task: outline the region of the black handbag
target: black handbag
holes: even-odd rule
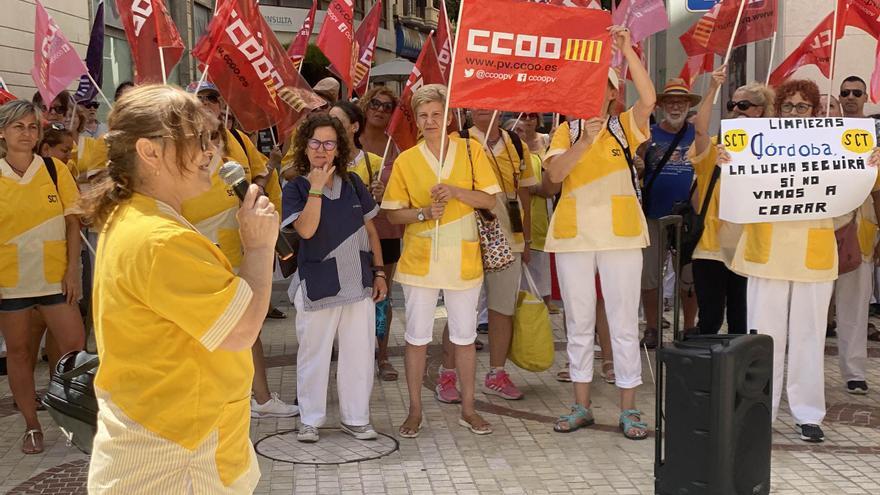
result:
[[[42,402],[70,444],[87,454],[91,453],[93,440],[97,430],[97,420],[98,406],[93,383],[99,363],[99,356],[83,351],[73,351],[66,354],[59,359]]]
[[[670,215],[678,215],[682,217],[680,252],[680,265],[684,266],[692,261],[693,254],[702,236],[704,229],[704,224],[706,213],[718,179],[720,174],[720,168],[716,166],[711,177],[708,189],[704,198],[699,212],[695,211],[692,204],[691,199],[696,188],[696,183],[695,181],[687,200],[674,203]],[[670,245],[669,249],[674,249]]]

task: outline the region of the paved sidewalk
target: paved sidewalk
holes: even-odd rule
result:
[[[510,376],[526,395],[522,401],[509,401],[477,392],[478,410],[495,427],[493,435],[478,437],[457,425],[459,407],[437,403],[432,392],[439,362],[439,346],[429,348],[429,376],[423,391],[425,425],[419,439],[400,439],[395,432],[406,416],[407,395],[403,372],[402,296],[398,293],[391,336],[392,362],[402,375],[397,382],[375,382],[372,399],[372,422],[383,435],[376,442],[358,442],[339,432],[334,368],[331,373],[328,409],[331,415],[318,443],[308,447],[295,441],[296,419],[253,420],[250,435],[256,445],[263,474],[256,494],[382,494],[547,494],[552,493],[653,494],[653,440],[635,441],[625,440],[617,429],[617,391],[597,378],[593,385],[596,426],[569,434],[553,433],[551,424],[572,402],[570,385],[555,381],[555,373],[566,360],[561,316],[553,316],[557,352],[555,366],[544,373],[525,372],[509,364]],[[828,339],[825,362],[828,414],[824,426],[827,442],[814,446],[799,441],[784,401],[773,436],[773,494],[880,494],[880,346],[871,342],[868,379],[872,392],[865,397],[846,394],[839,375],[835,339]],[[67,445],[47,413],[40,413],[44,428],[46,450],[42,455],[25,456],[19,451],[24,424],[13,408],[6,377],[0,377],[0,493],[41,494],[83,494],[88,458]],[[263,334],[271,388],[291,403],[295,395],[296,340],[293,325],[293,310],[279,289],[274,298],[289,316],[286,320],[268,320]],[[638,401],[650,426],[654,425],[653,383],[643,354],[643,384]],[[478,352],[478,381],[480,385],[488,367],[488,351]],[[38,389],[45,389],[48,368],[42,362],[37,371]],[[445,315],[441,306],[435,326],[435,337],[439,339]]]

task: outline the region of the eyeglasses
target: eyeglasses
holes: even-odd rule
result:
[[[62,106],[52,106],[48,111],[53,114],[60,115],[64,115],[66,112],[66,108]]]
[[[383,102],[379,100],[375,99],[371,99],[369,102],[369,108],[377,111],[392,112],[396,105],[392,102]]]
[[[796,104],[786,102],[781,105],[780,108],[784,113],[791,113],[794,109],[799,114],[804,114],[810,111],[814,107],[811,104],[803,102]]]
[[[860,98],[866,93],[862,90],[858,89],[854,89],[852,90],[841,90],[840,93],[840,97],[842,98],[846,98],[850,96],[851,93],[854,98]]]
[[[741,111],[746,111],[753,107],[758,107],[763,106],[751,102],[747,100],[743,100],[739,101],[727,101],[727,111],[733,111],[735,107]]]
[[[197,95],[199,100],[204,103],[206,102],[214,104],[218,104],[220,100],[219,96],[213,93],[208,93],[206,94],[201,94]]]
[[[332,151],[336,150],[337,146],[337,140],[332,140],[322,141],[312,138],[307,141],[307,145],[309,149],[313,150],[317,150],[322,147],[326,151]]]

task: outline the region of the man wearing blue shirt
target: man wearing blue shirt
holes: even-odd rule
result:
[[[662,274],[658,269],[659,257],[666,258],[667,248],[660,245],[659,218],[670,214],[674,204],[688,200],[694,179],[694,170],[686,155],[695,137],[694,127],[687,119],[689,109],[697,105],[701,99],[699,95],[691,93],[686,83],[680,79],[672,79],[667,83],[663,93],[657,94],[657,107],[663,111],[663,120],[651,126],[651,139],[640,148],[645,164],[642,191],[643,205],[649,229],[650,245],[644,249],[644,257],[642,283],[642,297],[647,325],[642,343],[649,348],[656,348],[658,332],[656,327],[658,319],[657,292],[662,286]],[[681,268],[681,284],[684,309],[684,327],[687,331],[695,326],[697,306],[693,286],[693,279],[690,264]]]

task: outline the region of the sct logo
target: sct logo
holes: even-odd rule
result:
[[[563,58],[563,39],[559,37],[533,35],[476,29],[470,29],[467,34],[467,51],[478,53],[487,53],[529,58],[539,58],[555,60],[564,58],[571,61],[598,62],[602,47],[602,42],[595,40],[579,40],[571,39],[565,40],[566,52]]]
[[[842,146],[849,151],[855,153],[864,153],[870,151],[874,146],[874,138],[871,132],[859,129],[850,129],[843,134],[841,142]]]
[[[725,133],[723,137],[724,145],[730,152],[742,152],[747,146],[749,142],[749,136],[744,130],[740,129],[730,130]]]

